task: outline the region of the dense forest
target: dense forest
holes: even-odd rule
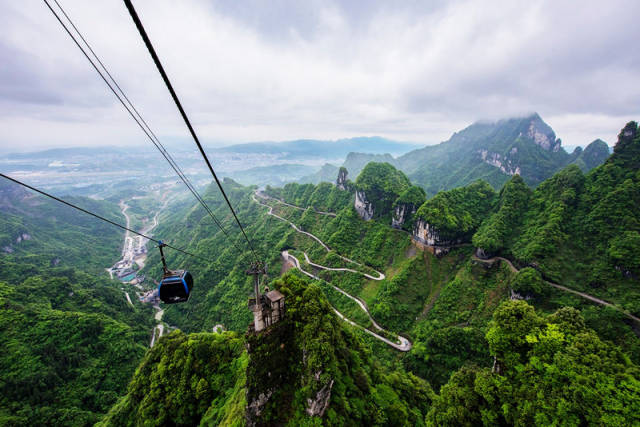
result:
[[[28,192],[15,184],[2,181],[0,189],[0,243],[2,254],[0,258],[0,340],[3,350],[0,354],[0,425],[90,425],[99,420],[124,392],[134,370],[144,355],[149,342],[154,309],[139,303],[132,292],[132,304],[128,303],[119,283],[109,280],[104,268],[113,264],[122,244],[123,233],[118,229],[65,206]],[[115,221],[120,221],[118,204],[81,197],[66,197],[69,201]]]
[[[382,425],[422,425],[433,394],[426,382],[400,369],[389,369],[377,363],[365,344],[334,314],[320,287],[295,274],[289,273],[271,284],[285,294],[288,302],[286,318],[272,327],[268,333],[243,337],[234,332],[183,335],[179,330],[164,338],[149,352],[135,374],[127,394],[112,410],[101,424],[118,426],[151,424],[199,425],[241,425],[246,417],[248,422],[264,425],[281,424],[299,425],[308,422],[310,411],[332,425],[359,424]]]
[[[132,374],[145,353],[148,344],[152,318],[152,309],[135,301],[130,306],[119,287],[110,281],[70,268],[50,268],[21,263],[15,264],[1,260],[0,266],[3,276],[0,286],[0,340],[3,350],[0,356],[0,425],[90,425],[99,420],[124,392]]]
[[[123,232],[117,228],[63,205],[30,192],[15,184],[2,179],[0,187],[0,251],[3,260],[13,261],[47,267],[60,265],[80,268],[87,272],[97,273],[103,271],[105,267],[113,263],[113,255],[118,253],[122,240]],[[117,203],[81,197],[65,197],[68,202],[78,204],[84,208],[113,221],[120,221],[120,210]]]

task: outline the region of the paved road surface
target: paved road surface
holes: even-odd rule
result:
[[[262,198],[266,198],[262,193],[256,192],[252,197],[253,201],[263,206],[268,208],[267,214],[287,223],[298,232],[306,235],[310,237],[322,245],[324,249],[328,252],[332,251],[332,249],[316,236],[306,231],[302,230],[293,223],[282,217],[274,213],[273,212],[273,207],[259,201],[254,197],[257,196]],[[335,269],[337,271],[351,271],[359,273],[364,275],[369,278],[373,280],[383,280],[386,276],[381,272],[374,270],[378,275],[377,278],[367,274],[358,272],[354,270],[346,269],[345,270]],[[359,266],[364,266],[362,264],[343,256],[339,254],[334,251],[341,259],[345,261]],[[329,269],[331,268],[325,267],[323,269]]]

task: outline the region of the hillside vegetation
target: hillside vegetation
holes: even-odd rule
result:
[[[489,252],[513,258],[520,265],[535,265],[546,277],[570,287],[585,291],[618,304],[636,315],[640,314],[640,292],[637,282],[640,272],[640,161],[640,139],[636,122],[630,122],[621,132],[613,154],[604,164],[585,175],[577,166],[570,166],[539,185],[531,195],[515,179],[503,189],[499,208],[483,225],[474,238],[474,243]]]
[[[466,367],[456,372],[441,390],[427,417],[427,425],[552,425],[560,422],[564,425],[634,425],[640,422],[640,371],[619,348],[599,338],[593,330],[588,329],[578,311],[571,308],[563,308],[548,316],[541,316],[524,301],[510,301],[501,305],[495,312],[486,336],[491,354],[496,358],[493,368]]]
[[[144,307],[137,303],[129,305],[118,286],[105,279],[100,279],[72,269],[52,268],[41,269],[35,265],[13,264],[2,261],[3,280],[0,284],[0,340],[3,348],[0,358],[0,425],[93,425],[110,408],[124,391],[130,378],[148,346],[152,315],[150,307]]]
[[[326,424],[335,425],[357,424],[380,425],[422,425],[433,394],[426,382],[398,368],[391,369],[377,363],[365,345],[334,314],[318,286],[290,273],[273,283],[287,298],[287,317],[264,334],[240,336],[232,331],[222,334],[200,333],[187,336],[178,331],[160,340],[159,344],[149,351],[133,378],[127,394],[99,425],[116,426],[156,424],[190,425],[240,425],[249,424],[270,425],[277,424],[300,425],[311,423],[312,417],[322,416]]]
[[[114,256],[121,248],[124,233],[111,225],[49,199],[28,191],[17,185],[3,179],[0,184],[0,253],[3,259],[16,262],[34,264],[45,267],[58,266],[74,267],[95,273],[101,272],[114,263]],[[124,223],[118,204],[81,197],[66,197],[65,200],[119,223]]]

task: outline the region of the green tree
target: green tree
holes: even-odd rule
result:
[[[625,270],[632,271],[636,271],[640,270],[640,234],[636,231],[625,231],[621,236],[617,236],[610,242],[608,254],[613,264],[620,267]]]
[[[389,163],[383,163],[369,162],[361,172],[356,180],[356,190],[364,192],[368,201],[372,203],[374,207],[374,216],[378,218],[390,218],[393,204],[396,199],[407,189],[411,186],[408,178]]]
[[[496,193],[490,185],[484,181],[479,180],[467,186],[440,192],[423,204],[416,213],[416,217],[427,222],[438,231],[443,238],[447,240],[470,238],[473,233],[490,212],[494,205]]]
[[[500,192],[497,211],[484,221],[472,238],[473,245],[482,249],[488,254],[497,253],[509,245],[521,224],[531,196],[531,191],[519,175],[514,175],[505,185]]]
[[[516,274],[511,282],[511,288],[518,293],[525,296],[541,296],[548,295],[549,291],[549,287],[542,278],[539,272],[533,268],[529,267],[525,267]]]

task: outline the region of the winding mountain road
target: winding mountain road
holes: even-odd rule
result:
[[[319,243],[327,252],[331,252],[333,250],[316,236],[301,229],[292,222],[274,213],[273,212],[273,207],[267,204],[261,202],[256,199],[256,195],[261,198],[266,199],[278,200],[264,195],[258,191],[251,196],[254,202],[268,208],[267,214],[287,223],[295,230],[310,237]],[[374,270],[378,275],[378,278],[364,273],[349,269],[334,269],[318,265],[313,265],[316,267],[328,270],[343,271],[350,271],[364,275],[364,276],[373,280],[383,280],[387,277],[381,272]],[[343,256],[334,251],[336,255],[345,261],[360,266],[364,265],[360,263]]]
[[[560,290],[577,295],[583,298],[604,306],[610,307],[620,312],[629,318],[639,323],[640,323],[640,318],[637,317],[629,313],[623,309],[613,304],[583,292],[578,291],[550,281],[544,280],[548,285]],[[519,271],[512,263],[510,260],[502,257],[495,257],[484,259],[479,258],[474,254],[472,259],[477,262],[488,264],[492,264],[497,261],[505,262],[510,270],[514,273],[518,273]]]
[[[321,269],[331,271],[346,271],[358,274],[360,274],[369,279],[378,281],[386,279],[386,277],[383,273],[376,271],[379,275],[376,277],[353,269],[347,268],[334,268],[328,267],[314,263],[311,261],[306,252],[303,252],[306,262],[312,266]],[[347,258],[341,257],[344,260],[354,263],[358,265],[363,265],[358,263]]]
[[[379,340],[400,351],[407,352],[412,348],[412,343],[404,337],[398,335],[398,342],[394,342],[350,320],[341,313],[334,307],[332,307],[335,313],[343,320],[354,326],[362,329]],[[390,333],[377,324],[371,315],[365,302],[351,295],[337,286],[329,283],[334,289],[356,302],[367,315],[375,328],[386,333]],[[315,280],[323,280],[312,273],[307,271],[302,268],[300,262],[295,256],[288,253],[288,251],[282,251],[282,257],[291,262],[304,274]]]
[[[282,217],[278,215],[273,213],[273,207],[270,206],[257,200],[255,196],[258,195],[263,198],[264,198],[260,193],[256,192],[252,197],[253,201],[259,204],[268,208],[267,214],[287,223],[298,232],[306,235],[317,241],[317,242],[323,246],[323,248],[329,252],[331,249],[321,240],[312,234],[302,230],[293,223]]]
[[[124,291],[125,295],[129,305],[132,306],[133,306],[133,304],[131,300],[130,296],[128,292]]]
[[[367,333],[390,346],[400,351],[407,352],[412,348],[412,343],[404,337],[398,335],[398,341],[394,342],[358,324],[347,318],[334,307],[332,308],[341,319],[354,326],[361,328]],[[287,223],[298,232],[307,235],[320,243],[327,252],[333,251],[320,239],[312,234],[302,230],[293,223],[273,212],[273,207],[259,201],[256,196],[266,199],[266,198],[277,200],[263,195],[257,191],[252,197],[253,201],[260,205],[268,208],[267,214]],[[381,272],[374,270],[378,275],[377,277],[353,269],[345,268],[333,268],[314,263],[311,261],[306,252],[303,252],[306,262],[313,267],[324,270],[333,271],[346,271],[362,275],[368,279],[380,281],[387,277]],[[369,318],[373,326],[379,331],[396,335],[384,329],[373,319],[365,302],[334,285],[330,284],[335,290],[356,302]],[[282,255],[285,260],[291,262],[304,274],[315,280],[321,280],[318,276],[303,269],[299,260],[287,251],[283,251]],[[362,264],[335,253],[342,259],[347,262],[362,266]]]
[[[262,193],[259,196],[265,199],[273,200],[277,202],[285,205],[299,210],[306,211],[306,208],[290,204],[280,199],[266,195]],[[314,212],[318,214],[327,216],[336,217],[336,213],[320,211],[313,209]]]

